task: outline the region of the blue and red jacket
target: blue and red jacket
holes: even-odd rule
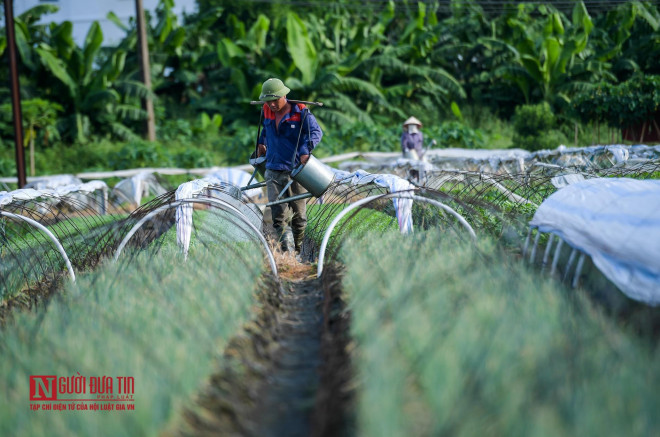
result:
[[[263,107],[264,115],[262,132],[259,139],[259,143],[267,146],[266,159],[266,169],[282,171],[290,171],[299,164],[301,155],[308,155],[321,140],[323,133],[315,118],[304,104],[291,104],[290,112],[284,115],[279,124],[278,130],[275,125],[275,114],[265,103]],[[300,141],[294,163],[293,157],[298,141]]]

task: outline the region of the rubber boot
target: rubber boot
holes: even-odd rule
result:
[[[293,236],[295,244],[295,250],[298,254],[299,253],[301,252],[304,240],[304,235],[305,235],[304,231],[300,233],[294,233]]]
[[[283,252],[293,252],[295,249],[295,244],[292,232],[288,226],[284,231],[280,237],[280,242],[281,248]]]

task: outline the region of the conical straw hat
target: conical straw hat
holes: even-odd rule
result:
[[[418,119],[414,117],[410,117],[410,118],[406,120],[403,124],[403,126],[414,124],[420,126],[422,126],[422,124]]]

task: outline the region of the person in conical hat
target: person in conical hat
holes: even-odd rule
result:
[[[321,141],[323,133],[316,119],[304,104],[289,102],[286,96],[290,91],[279,78],[270,78],[263,83],[259,98],[263,103],[263,124],[257,144],[257,157],[265,155],[266,160],[264,176],[267,184],[267,191],[269,202],[275,201],[280,193],[291,180],[291,171],[300,164],[306,164],[312,151]],[[272,205],[271,210],[273,226],[283,250],[300,252],[304,237],[307,222],[306,211],[306,198],[282,204]],[[287,220],[286,210],[290,207],[293,212],[291,223],[295,248],[289,246],[286,236]],[[289,188],[290,194],[284,197],[306,193],[306,190],[295,180]]]
[[[422,159],[424,154],[423,147],[423,135],[421,131],[422,124],[418,119],[412,116],[403,123],[403,132],[401,138],[401,147],[404,158],[418,160]]]

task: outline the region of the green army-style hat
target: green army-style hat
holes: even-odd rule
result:
[[[270,78],[264,82],[262,86],[261,95],[259,96],[259,100],[264,101],[269,101],[276,100],[282,97],[287,95],[290,91],[284,84],[280,79],[274,78]]]

